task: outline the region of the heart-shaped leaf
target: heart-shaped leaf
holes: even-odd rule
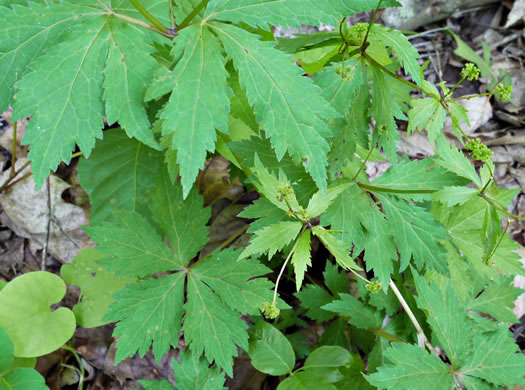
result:
[[[0,291],[0,326],[6,330],[14,345],[14,357],[34,357],[44,355],[57,349],[71,338],[75,330],[76,325],[74,313],[67,308],[61,307],[54,311],[50,310],[51,305],[60,302],[66,293],[66,285],[60,277],[48,272],[31,272],[15,278]]]

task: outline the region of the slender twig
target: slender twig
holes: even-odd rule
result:
[[[146,10],[138,0],[129,0],[132,5],[136,8],[138,12],[144,16],[149,22],[159,30],[159,32],[163,32],[168,33],[168,28],[165,26],[156,18]]]
[[[179,24],[178,29],[179,31],[184,28],[188,26],[189,24],[198,13],[207,5],[210,0],[202,0],[183,21]]]
[[[83,152],[79,151],[80,152],[73,153],[71,157],[72,158],[78,157],[83,155]]]
[[[490,260],[494,255],[496,251],[500,245],[507,232],[510,225],[510,218],[507,218],[507,222],[506,226],[504,230],[500,235],[496,244],[491,250],[487,256],[487,258],[485,260],[486,264],[489,265]]]
[[[480,191],[480,193],[485,193],[485,191],[492,182],[493,179],[491,177]]]
[[[46,178],[47,190],[47,196],[48,216],[46,232],[46,237],[42,254],[41,270],[44,271],[46,267],[46,263],[50,234],[51,224],[52,212],[51,207],[50,182],[49,177]]]
[[[421,338],[429,351],[438,357],[439,355],[432,346],[424,333],[424,332],[405,299],[404,299],[402,295],[395,284],[391,278],[389,284],[389,285],[392,290],[398,299],[416,329],[418,335],[418,339]]]
[[[13,124],[13,135],[12,148],[11,165],[11,169],[9,178],[10,178],[14,177],[16,172],[15,168],[16,160],[16,156],[17,136],[17,125],[18,121],[16,119]]]
[[[28,172],[18,179],[8,183],[8,185],[2,190],[6,192],[13,187],[13,186],[27,178],[32,176],[32,172]]]
[[[0,193],[9,188],[7,187],[11,187],[10,183],[12,183],[14,178],[24,171],[26,167],[30,165],[30,161],[27,161],[21,168],[17,170],[13,176],[14,177],[9,177],[0,187]],[[25,175],[20,179],[15,182],[22,180],[29,175],[31,175],[31,173]]]

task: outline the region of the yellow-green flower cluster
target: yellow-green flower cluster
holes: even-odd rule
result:
[[[512,95],[513,90],[512,86],[505,86],[501,83],[499,83],[496,87],[496,89],[495,94],[497,99],[505,101],[510,99]]]
[[[479,69],[475,64],[471,63],[467,63],[461,72],[461,77],[466,78],[470,81],[474,80],[478,80],[480,74],[480,70]]]
[[[370,292],[374,294],[377,293],[382,290],[382,285],[380,281],[376,280],[372,281],[371,281],[365,285],[365,288]]]
[[[487,145],[483,144],[479,138],[477,139],[473,139],[468,142],[465,146],[466,149],[470,151],[471,155],[474,160],[481,161],[487,163],[492,161],[493,151],[488,148]]]
[[[278,317],[280,313],[280,309],[277,308],[275,304],[268,302],[266,302],[261,305],[260,310],[264,317],[268,319],[274,319]]]

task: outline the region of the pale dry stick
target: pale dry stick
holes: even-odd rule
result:
[[[42,271],[44,271],[46,267],[46,261],[47,257],[49,240],[50,236],[51,221],[52,215],[51,204],[50,185],[50,181],[48,176],[46,180],[47,188],[47,199],[48,213],[48,217],[46,233],[46,238],[44,244],[42,255],[41,268]]]
[[[409,317],[415,328],[418,334],[418,340],[421,339],[423,340],[425,345],[430,352],[439,357],[439,355],[435,349],[432,346],[427,338],[409,306],[398,289],[394,282],[390,278],[389,285],[400,302],[405,311]]]

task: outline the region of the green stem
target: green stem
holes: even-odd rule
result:
[[[179,31],[184,28],[188,26],[189,24],[198,13],[208,4],[209,0],[202,0],[183,21],[179,24],[178,29]]]
[[[117,13],[110,9],[106,8],[107,9],[108,13],[125,22],[138,26],[162,35],[167,38],[173,38],[174,34],[166,31],[162,31],[157,29],[156,27],[146,23],[140,20],[130,17],[129,16]]]
[[[497,243],[496,244],[490,252],[485,261],[486,261],[486,264],[489,265],[490,260],[494,255],[497,249],[500,245],[504,237],[508,230],[510,223],[510,219],[507,219],[507,223],[505,228],[501,235],[500,236]]]
[[[438,100],[441,98],[432,93],[427,91],[415,84],[407,80],[406,80],[392,72],[388,69],[379,63],[365,52],[361,54],[365,59],[381,69],[385,73],[399,81],[426,95]]]
[[[423,340],[424,344],[430,352],[437,356],[440,356],[432,346],[424,333],[424,332],[408,304],[400,292],[395,284],[391,278],[388,284],[398,299],[401,305],[409,317],[409,318],[415,327],[419,337]]]
[[[371,192],[383,192],[387,193],[408,194],[431,194],[436,192],[439,190],[414,190],[410,189],[408,190],[394,189],[382,187],[375,186],[356,182],[357,185],[362,189]]]
[[[356,180],[358,176],[361,172],[369,159],[372,153],[375,149],[375,145],[373,148],[371,148],[368,154],[358,170],[352,179],[352,180]],[[378,140],[379,142],[379,139]]]
[[[407,343],[404,340],[400,339],[395,336],[388,333],[381,329],[373,328],[368,328],[367,330],[370,332],[375,334],[386,339],[391,342]]]
[[[478,97],[491,96],[494,94],[492,92],[488,92],[486,93],[473,95],[465,96],[457,98],[454,98],[451,100],[456,101],[463,100],[467,100]]]
[[[169,12],[171,25],[171,29],[172,31],[174,30],[176,26],[174,17],[173,4],[173,0],[168,0],[169,8]]]
[[[479,196],[480,196],[492,206],[497,210],[504,214],[505,215],[520,220],[525,221],[525,218],[514,214],[507,211],[499,202],[494,199],[492,199],[485,194],[480,192]]]
[[[162,24],[162,23],[146,10],[138,0],[129,0],[136,9],[141,14],[150,22],[151,22],[154,27],[160,31],[158,32],[168,33],[168,28]]]
[[[306,225],[304,225],[300,232],[296,241],[294,245],[282,266],[279,274],[276,281],[274,291],[273,300],[272,304],[274,305],[276,304],[277,296],[277,292],[279,283],[285,269],[295,250],[297,246],[301,236],[306,229]]]
[[[13,124],[13,139],[12,144],[11,169],[9,178],[13,178],[15,175],[16,154],[17,138],[17,125],[18,121],[16,119]]]
[[[65,345],[61,347],[61,348],[70,352],[71,352],[78,364],[79,365],[80,377],[78,389],[81,390],[83,389],[83,384],[85,376],[85,372],[84,367],[80,358],[75,349],[68,346],[69,345]]]
[[[368,24],[368,28],[362,44],[361,47],[362,54],[363,53],[365,52],[367,47],[368,47],[367,42],[368,37],[371,29],[372,27],[375,23],[376,16],[378,12],[383,1],[384,0],[380,0],[372,16],[370,23]]]
[[[459,85],[461,85],[461,83],[466,79],[466,75],[465,77],[462,77],[458,83],[450,90],[449,91],[445,97],[444,98],[448,97],[448,96],[452,95],[452,94]]]
[[[480,193],[484,193],[487,188],[492,182],[492,178],[490,178],[481,190]]]

